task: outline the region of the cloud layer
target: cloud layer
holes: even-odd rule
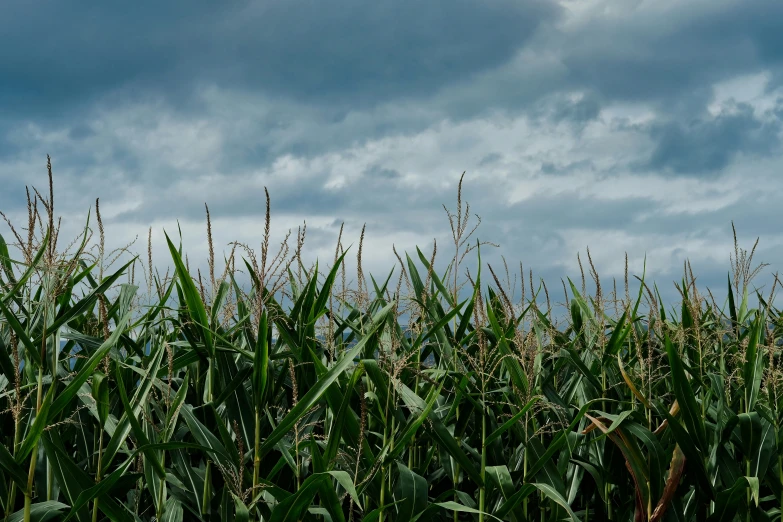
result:
[[[632,272],[641,275],[646,255],[648,272],[668,300],[678,297],[670,281],[681,279],[683,260],[689,258],[700,283],[723,295],[733,245],[732,220],[746,249],[761,235],[756,257],[775,266],[783,251],[780,223],[783,98],[783,6],[765,0],[664,2],[610,0],[409,2],[315,2],[296,0],[221,4],[194,2],[143,3],[130,12],[106,5],[76,8],[56,2],[32,5],[10,1],[0,25],[6,44],[0,51],[0,209],[13,217],[24,214],[24,185],[45,186],[46,153],[54,160],[59,208],[74,232],[98,196],[111,241],[120,246],[152,226],[156,246],[162,247],[163,228],[173,234],[178,219],[191,260],[205,259],[204,202],[210,205],[216,242],[261,242],[265,186],[272,196],[274,240],[307,220],[306,258],[331,262],[340,224],[345,222],[344,242],[357,245],[362,226],[366,223],[364,269],[383,279],[396,261],[390,247],[415,254],[415,244],[430,253],[435,238],[443,268],[454,249],[444,205],[455,211],[458,177],[467,170],[462,196],[483,220],[476,237],[501,245],[481,255],[497,268],[502,254],[517,273],[520,260],[553,289],[564,277],[580,278],[576,255],[588,247],[600,275],[622,281],[626,251]]]

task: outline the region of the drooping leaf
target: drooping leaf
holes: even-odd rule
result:
[[[411,520],[425,509],[428,503],[427,489],[428,489],[426,480],[422,477],[412,471],[400,462],[397,462],[397,467],[399,474],[395,487],[394,494],[394,499],[397,503],[397,517],[401,520]]]
[[[92,377],[92,384],[91,388],[93,398],[95,401],[101,428],[105,426],[109,411],[109,392],[108,381],[105,374],[101,372],[95,372]]]
[[[69,506],[57,501],[45,501],[41,502],[35,503],[30,506],[30,516],[29,520],[32,522],[44,522],[59,517],[62,511],[66,510]],[[10,522],[22,522],[25,518],[25,513],[23,509],[12,514],[7,520]]]

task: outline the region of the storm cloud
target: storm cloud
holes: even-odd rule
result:
[[[665,298],[677,298],[671,281],[680,279],[684,258],[690,259],[701,284],[724,286],[733,247],[732,220],[746,249],[761,235],[756,257],[774,265],[783,252],[780,199],[783,194],[783,4],[766,0],[625,1],[615,0],[379,1],[341,0],[327,4],[305,0],[249,2],[141,2],[131,9],[109,4],[12,1],[4,2],[0,19],[0,210],[23,221],[26,185],[46,185],[46,153],[52,156],[59,207],[71,232],[78,230],[98,197],[110,241],[119,247],[153,227],[153,240],[162,252],[163,230],[173,234],[181,224],[184,246],[194,264],[205,258],[204,203],[209,203],[216,242],[225,249],[234,240],[257,244],[261,237],[266,187],[271,192],[274,240],[307,221],[306,259],[331,261],[340,224],[345,222],[344,242],[356,245],[363,225],[367,224],[365,270],[384,277],[395,263],[392,244],[401,252],[439,248],[438,266],[445,268],[453,241],[444,205],[455,211],[458,178],[466,170],[462,197],[482,219],[477,238],[501,245],[482,252],[482,259],[498,266],[501,255],[515,266],[520,260],[551,286],[580,275],[576,257],[588,248],[600,274],[622,278],[626,251],[632,272],[655,277]]]

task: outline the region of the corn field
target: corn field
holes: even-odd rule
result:
[[[146,256],[131,255],[129,247],[107,253],[98,200],[82,234],[62,249],[50,165],[48,194],[28,190],[28,222],[21,227],[6,219],[11,234],[0,240],[0,504],[3,520],[135,521],[139,520],[396,522],[415,521],[780,521],[783,498],[783,419],[780,312],[772,306],[777,278],[766,296],[751,287],[753,253],[735,247],[724,304],[700,295],[687,262],[679,285],[682,302],[667,309],[656,286],[638,277],[638,292],[631,293],[626,261],[625,292],[605,289],[589,260],[594,296],[587,295],[584,270],[580,288],[570,280],[563,283],[564,306],[553,303],[554,294],[520,266],[518,282],[480,261],[483,243],[471,238],[469,206],[463,209],[461,180],[456,213],[447,212],[454,240],[446,273],[434,270],[437,250],[400,255],[385,281],[363,276],[359,241],[355,289],[346,284],[347,253],[340,238],[330,269],[306,268],[300,259],[306,231],[299,230],[293,252],[285,239],[276,255],[270,245],[270,197],[259,251],[233,242],[221,263],[216,262],[208,207],[209,271],[192,270],[182,244],[167,234],[166,274],[154,269],[150,235]],[[467,254],[479,261],[475,274],[459,269]],[[555,320],[555,306],[566,309],[564,325]],[[749,294],[758,298],[758,309],[749,306]]]

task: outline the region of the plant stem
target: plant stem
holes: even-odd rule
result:
[[[103,432],[102,427],[98,434],[99,440],[98,460],[97,467],[96,480],[96,484],[100,482],[102,477],[102,464],[103,442]],[[93,505],[92,522],[97,522],[98,510],[99,504],[99,500],[97,497],[94,501]]]
[[[35,472],[38,454],[37,444],[32,453],[28,473],[28,478],[27,487],[25,492],[24,511],[23,518],[24,522],[30,522],[31,518],[31,503]],[[39,366],[38,377],[37,404],[36,413],[40,412],[42,401],[42,390],[43,368]]]
[[[528,480],[527,474],[528,468],[528,451],[526,446],[523,453],[523,484],[526,484]],[[528,440],[529,413],[525,413],[525,424],[524,428],[525,438],[525,444],[527,444]],[[523,512],[525,520],[528,520],[528,497],[523,498]]]
[[[479,522],[484,522],[484,515],[486,499],[485,500],[486,488],[484,483],[486,472],[486,439],[487,435],[486,430],[486,414],[482,410],[482,436],[481,459],[481,468],[480,473],[482,481],[479,494]]]
[[[783,455],[779,455],[778,460],[778,479],[781,484],[783,484]],[[783,506],[783,489],[781,490],[780,499],[780,505]]]
[[[251,498],[255,498],[256,490],[258,486],[260,467],[260,415],[259,406],[256,404],[255,413],[255,421],[254,444],[254,461]]]
[[[210,493],[211,477],[211,460],[207,460],[205,473],[204,480],[204,485],[202,499],[202,515],[208,514],[209,508]]]
[[[15,497],[16,491],[16,483],[12,481],[8,499],[8,501],[6,504],[6,511],[5,520],[7,521],[13,511]],[[15,428],[13,450],[13,454],[15,457],[18,450],[20,434],[19,417],[15,418]]]
[[[379,503],[379,507],[383,506],[385,502],[386,478],[386,467],[382,465],[381,468],[381,487]],[[391,394],[391,379],[387,388],[387,398],[384,410],[384,419],[388,419],[388,414],[389,402]],[[388,433],[388,424],[384,422],[383,441],[383,447],[385,447],[389,436]],[[382,510],[379,515],[379,522],[384,522],[384,511]],[[371,390],[371,385],[367,387]],[[357,450],[361,452],[361,447]]]

